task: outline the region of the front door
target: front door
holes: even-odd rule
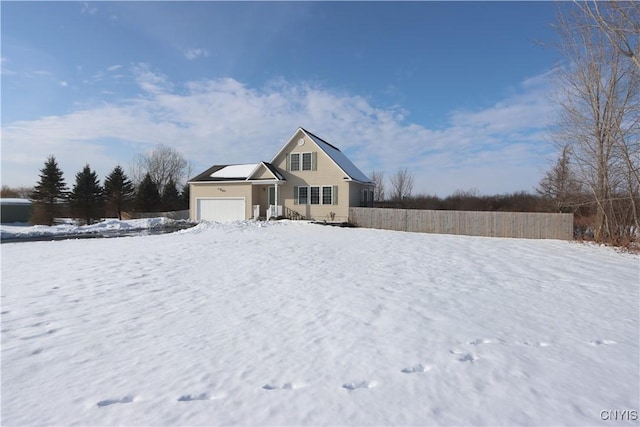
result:
[[[275,204],[275,186],[270,186],[268,189],[268,205],[270,206]]]

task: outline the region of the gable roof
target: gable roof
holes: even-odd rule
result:
[[[261,162],[261,165],[265,166],[272,174],[276,179],[281,180],[285,180],[281,173],[272,164],[268,162]],[[258,167],[252,174],[256,172],[259,168],[259,167]]]
[[[262,167],[265,167],[273,176],[274,180],[284,180],[284,178],[277,170],[274,166],[266,162],[259,162],[261,163],[249,164],[221,165],[215,165],[193,178],[188,182],[218,182],[241,181],[254,181],[250,178]]]
[[[373,182],[348,159],[338,148],[305,129],[301,127],[299,127],[274,157],[271,161],[274,162],[277,157],[281,154],[294,138],[297,133],[301,131],[313,141],[349,178],[351,180],[369,184],[373,184]]]

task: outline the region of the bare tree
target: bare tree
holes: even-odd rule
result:
[[[394,201],[401,201],[405,199],[410,197],[412,193],[414,182],[414,178],[413,174],[409,172],[406,168],[402,169],[401,167],[390,179],[391,183],[391,196]]]
[[[575,175],[571,167],[570,162],[571,151],[569,146],[564,146],[555,165],[547,172],[539,184],[538,193],[553,202],[557,211],[567,213],[575,211],[578,206],[578,199],[582,191],[581,186]]]
[[[0,191],[0,197],[5,198],[22,198],[26,199],[30,198],[32,194],[34,189],[31,187],[10,187],[6,185],[3,185]]]
[[[159,188],[163,188],[171,181],[177,184],[183,184],[191,172],[191,164],[184,157],[181,153],[170,147],[163,145],[159,145],[148,153],[138,154],[134,159],[131,175],[135,184],[138,185],[143,179],[148,172],[152,181]]]
[[[634,1],[610,1],[606,2],[594,1],[582,1],[574,0],[575,5],[587,16],[591,19],[591,23],[601,32],[606,36],[607,40],[621,52],[625,56],[632,60],[637,67],[640,68],[640,2]]]
[[[558,69],[559,97],[561,112],[557,120],[556,140],[559,145],[568,147],[571,151],[578,178],[590,193],[596,210],[594,237],[597,241],[615,242],[621,239],[620,233],[623,228],[619,199],[633,200],[633,194],[629,193],[628,179],[638,170],[638,158],[632,155],[637,152],[640,67],[636,67],[634,62],[627,61],[624,50],[610,42],[606,33],[592,22],[592,17],[580,7],[569,7],[561,10],[558,17],[561,40],[560,48],[567,61],[565,66]]]
[[[374,201],[384,201],[385,199],[384,173],[377,171],[372,171],[370,177],[375,186],[374,193]]]

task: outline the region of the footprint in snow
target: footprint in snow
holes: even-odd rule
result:
[[[412,373],[421,373],[430,371],[432,366],[419,364],[412,367],[408,367],[401,370],[401,372],[409,374]]]
[[[210,400],[214,398],[207,393],[202,393],[198,395],[193,395],[189,394],[183,395],[179,398],[176,401],[183,402],[202,400]]]
[[[97,405],[99,407],[109,406],[110,405],[120,403],[129,403],[133,402],[134,395],[127,395],[120,399],[115,398],[103,400],[98,402]]]
[[[612,345],[617,344],[617,342],[612,340],[593,340],[595,341],[591,341],[590,344],[595,346],[606,345]]]
[[[477,339],[468,343],[470,345],[493,344],[494,343],[500,342],[498,340],[485,338],[481,339],[479,339],[481,338]]]
[[[281,385],[270,383],[263,385],[262,388],[266,390],[289,390],[294,388],[294,386],[292,383],[288,382]]]
[[[342,385],[342,388],[344,388],[350,391],[363,388],[372,388],[376,386],[376,382],[362,381],[355,381],[357,382],[346,383]]]
[[[34,350],[29,354],[32,355],[37,355],[43,352],[43,349],[42,348],[38,348]]]
[[[469,352],[458,351],[454,350],[450,350],[450,353],[456,356],[457,356],[457,360],[461,362],[469,362],[473,363],[475,361],[479,359],[479,358],[476,354]]]
[[[550,343],[545,342],[541,341],[526,341],[522,343],[525,345],[535,347],[546,347],[550,346]]]

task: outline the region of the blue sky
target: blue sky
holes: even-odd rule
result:
[[[2,109],[2,185],[33,186],[48,155],[55,155],[70,186],[86,162],[103,178],[118,164],[128,169],[135,155],[162,144],[174,147],[194,164],[193,176],[213,164],[246,163],[270,159],[300,125],[342,149],[367,174],[376,169],[388,176],[405,167],[415,175],[414,192],[445,196],[459,189],[474,189],[483,195],[534,189],[555,154],[546,133],[554,113],[550,73],[559,58],[554,50],[537,42],[552,42],[556,4],[549,2],[31,2],[1,2]]]

